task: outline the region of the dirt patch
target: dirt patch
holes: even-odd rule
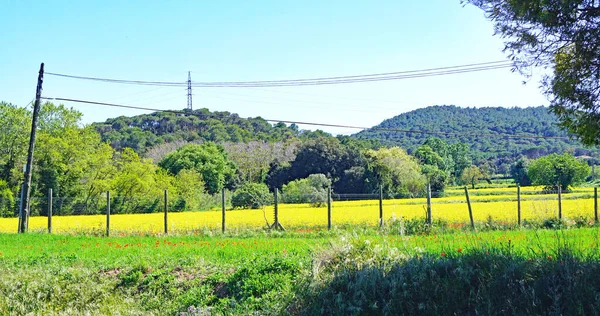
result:
[[[123,272],[121,268],[113,268],[115,269],[111,269],[101,270],[99,272],[100,276],[107,277],[116,277]]]

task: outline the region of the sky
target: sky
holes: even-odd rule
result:
[[[0,0],[0,100],[26,107],[34,98],[39,66],[43,61],[47,72],[94,77],[150,81],[186,81],[189,71],[194,82],[275,80],[355,75],[412,70],[506,60],[502,39],[493,35],[493,26],[477,7],[461,5],[460,0],[394,1],[204,1],[38,1]],[[193,109],[207,108],[213,111],[228,111],[246,117],[360,126],[373,126],[402,113],[433,105],[522,107],[547,105],[548,101],[539,88],[539,78],[526,78],[508,69],[381,82],[306,87],[232,88],[193,88]],[[155,87],[113,84],[69,79],[45,75],[42,96],[77,99],[162,109],[184,109],[187,104],[187,90],[181,87]],[[131,116],[150,112],[63,102],[67,106],[83,112],[83,123],[99,122],[122,115]],[[351,134],[360,130],[334,128],[320,128],[333,134]],[[299,125],[305,129],[316,129],[310,126]]]

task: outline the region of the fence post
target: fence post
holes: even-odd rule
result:
[[[226,229],[226,214],[225,195],[225,188],[223,188],[222,191],[222,195],[221,199],[222,205],[222,233],[224,233]]]
[[[332,225],[331,212],[331,187],[329,186],[327,190],[327,207],[328,225],[328,230],[330,230]]]
[[[561,186],[562,185],[558,184],[558,216],[559,220],[562,219],[562,205],[561,190]]]
[[[469,214],[472,230],[475,230],[474,220],[473,217],[471,204],[469,195],[468,188],[467,186],[464,187],[466,198],[466,202],[467,200]]]
[[[164,234],[168,234],[168,190],[165,189],[164,192]]]
[[[278,206],[278,190],[276,187],[274,190],[274,222],[270,227],[270,229],[283,230],[285,230],[279,221]]]
[[[107,191],[107,198],[106,217],[106,235],[107,237],[110,236],[110,221],[111,205],[110,207],[111,200],[110,195],[110,191]]]
[[[48,191],[48,208],[47,212],[48,220],[48,233],[52,234],[52,188],[49,188]]]
[[[22,223],[24,196],[24,185],[22,185],[21,188],[20,198],[19,205],[19,212],[18,229],[18,233],[22,233]]]
[[[380,184],[379,191],[379,226],[382,227],[383,227],[384,222],[383,219],[383,190],[381,185]]]
[[[596,187],[594,187],[594,216],[595,222],[597,225],[599,221],[598,214],[598,188]]]
[[[427,224],[431,225],[432,223],[432,215],[431,196],[431,188],[430,183],[428,183],[427,188],[427,216],[426,220]]]
[[[521,189],[519,184],[517,187],[517,199],[518,217],[518,226],[521,226]]]

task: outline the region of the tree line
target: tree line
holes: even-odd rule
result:
[[[219,202],[217,196],[224,188],[230,192],[232,207],[256,207],[270,203],[274,189],[280,190],[283,202],[321,204],[329,188],[340,194],[366,194],[378,192],[381,187],[388,195],[399,197],[415,197],[425,195],[426,184],[430,184],[434,195],[441,195],[448,184],[475,184],[478,180],[491,178],[497,171],[494,165],[486,161],[475,161],[469,146],[461,142],[449,144],[442,139],[429,137],[411,153],[397,146],[385,147],[377,142],[342,135],[335,137],[321,131],[312,132],[300,131],[282,124],[255,124],[259,119],[244,120],[228,113],[237,124],[248,127],[246,141],[224,138],[217,142],[200,138],[163,140],[143,149],[123,147],[102,136],[97,124],[86,126],[81,124],[82,113],[64,106],[45,103],[41,108],[39,129],[34,160],[32,191],[32,214],[45,215],[48,189],[53,189],[55,214],[102,213],[107,190],[113,195],[112,207],[116,213],[156,212],[160,210],[162,192],[169,189],[171,209],[177,211],[207,209]],[[16,204],[23,178],[22,173],[29,137],[31,112],[8,103],[0,103],[0,124],[4,127],[0,133],[0,216],[13,216],[18,208]],[[531,183],[542,183],[534,176],[535,164],[519,160],[512,168],[522,173],[525,169]],[[588,169],[580,168],[580,172],[566,186],[581,180],[579,174],[590,173]],[[178,122],[184,117],[173,117]],[[563,167],[572,163],[563,162]]]

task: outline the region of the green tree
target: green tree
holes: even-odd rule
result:
[[[205,190],[205,184],[201,175],[197,171],[184,169],[177,174],[174,180],[173,185],[176,192],[172,192],[177,195],[177,200],[175,203],[175,209],[186,211],[197,211],[203,209],[203,205],[209,197]]]
[[[269,205],[273,203],[273,197],[268,188],[266,184],[260,183],[246,183],[239,188],[233,193],[232,198],[232,206],[235,208],[247,208],[258,209],[264,206]]]
[[[471,184],[473,189],[475,189],[475,185],[480,178],[484,176],[480,169],[476,166],[472,165],[472,166],[466,168],[462,171],[461,178],[463,184]]]
[[[570,186],[576,185],[583,182],[590,172],[590,168],[586,162],[580,161],[569,153],[565,153],[561,155],[553,154],[539,158],[531,162],[529,166],[529,175],[534,185],[543,185],[548,189],[552,189],[559,183],[564,191]]]
[[[384,191],[394,194],[415,195],[423,192],[425,182],[425,178],[421,173],[421,168],[416,158],[410,156],[402,149],[398,147],[382,148],[378,150],[368,150],[365,154],[368,162],[368,166],[373,178],[369,183],[374,184],[370,191],[378,191],[378,185],[382,186]]]
[[[29,133],[31,129],[31,121],[30,112],[23,108],[18,107],[9,103],[0,102],[0,139],[0,179],[6,182],[9,188],[14,187],[18,187],[18,183],[22,182],[22,167],[24,164],[26,152],[28,147]]]
[[[207,193],[214,194],[218,192],[229,182],[232,181],[235,171],[235,166],[232,162],[228,160],[227,154],[221,146],[211,142],[206,142],[200,145],[192,144],[186,145],[167,155],[159,162],[159,166],[169,172],[173,175],[177,175],[182,169],[194,170],[201,174],[206,186]]]
[[[309,203],[313,206],[319,207],[325,205],[327,201],[327,191],[331,185],[331,180],[322,174],[310,174],[307,178],[294,180],[284,185],[282,191],[282,201],[285,203]]]
[[[505,50],[523,73],[527,73],[533,66],[548,66],[552,68],[552,73],[545,76],[542,82],[545,92],[551,98],[551,111],[557,115],[562,127],[575,134],[586,144],[600,144],[600,71],[600,6],[597,1],[583,0],[565,0],[559,1],[537,0],[464,0],[484,10],[486,17],[494,23],[496,33],[505,39]]]
[[[531,180],[529,177],[529,160],[522,157],[518,160],[511,166],[510,171],[511,176],[518,185],[523,186],[527,186],[531,185]]]

